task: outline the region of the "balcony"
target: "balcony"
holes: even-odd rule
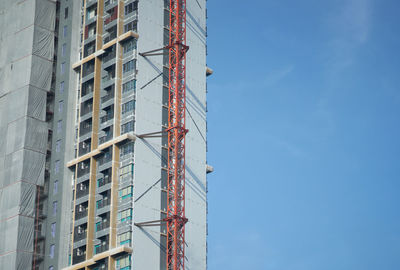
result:
[[[95,248],[94,253],[97,254],[107,251],[109,248],[109,247],[108,243],[103,243],[99,245],[96,245]]]
[[[91,151],[91,143],[90,139],[85,141],[84,141],[79,144],[79,155],[81,156]]]
[[[82,77],[85,77],[93,73],[94,71],[94,65],[85,65],[83,69]]]
[[[73,258],[73,264],[75,264],[85,261],[86,257],[86,254],[84,253],[80,255],[74,255]]]
[[[113,99],[115,95],[114,96],[114,91],[109,91],[105,96],[101,97],[101,102],[104,103],[111,99]]]
[[[76,193],[76,197],[77,199],[85,196],[88,195],[89,191],[89,188],[86,188],[82,190],[77,190]]]
[[[82,136],[87,134],[91,132],[92,131],[92,127],[91,125],[86,127],[80,128],[80,136]]]
[[[96,223],[96,227],[95,228],[96,232],[97,232],[101,231],[110,227],[110,222],[108,221],[104,222],[100,222]]]
[[[80,116],[83,116],[87,114],[88,113],[92,112],[93,106],[91,103],[91,101],[87,104],[83,104],[81,105]]]
[[[109,205],[110,205],[111,201],[111,199],[109,198],[105,198],[107,199],[103,199],[96,202],[96,209],[100,209]]]
[[[118,7],[116,6],[108,10],[107,11],[108,15],[105,16],[104,24],[106,25],[110,23],[118,18]]]
[[[112,139],[113,137],[113,136],[112,132],[108,132],[110,133],[106,134],[106,136],[100,137],[99,140],[99,144],[102,144]]]
[[[108,28],[110,29],[106,29],[105,33],[103,35],[104,43],[106,43],[116,38],[117,36],[117,28],[115,24],[114,26],[110,27]]]
[[[108,152],[106,152],[106,153],[103,157],[99,158],[98,163],[99,166],[101,166],[111,161],[112,159],[112,155]]]
[[[106,177],[98,179],[97,182],[98,187],[101,187],[107,184],[112,182],[111,179],[111,177],[107,175],[104,176]]]
[[[83,168],[79,167],[78,169],[77,176],[78,178],[89,173],[90,171],[90,167],[88,166]]]
[[[102,124],[109,121],[110,120],[112,120],[114,116],[114,115],[113,111],[112,113],[108,113],[108,114],[102,117],[101,118],[101,124]]]
[[[119,2],[116,0],[106,0],[104,4],[105,6],[105,10],[109,10],[112,5],[115,5]]]
[[[74,242],[76,242],[80,241],[84,239],[86,239],[87,233],[85,230],[84,232],[80,233],[74,233]]]
[[[77,220],[82,218],[87,217],[88,213],[87,210],[83,210],[85,211],[77,212],[75,214],[75,220]]]

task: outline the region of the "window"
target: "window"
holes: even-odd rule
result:
[[[133,153],[134,149],[133,148],[133,143],[126,143],[128,144],[124,144],[120,149],[120,155],[121,157],[128,154]]]
[[[124,93],[128,92],[132,90],[136,90],[136,80],[132,80],[130,81],[129,81],[123,84],[123,93]]]
[[[126,270],[131,269],[130,264],[131,266],[131,256],[129,255],[122,257],[118,259],[117,260],[116,265],[117,263],[117,268],[121,270]]]
[[[124,32],[132,31],[136,31],[137,29],[137,21],[132,21],[130,22],[125,25],[124,26]]]
[[[56,223],[52,223],[51,226],[51,234],[54,239],[56,232]]]
[[[125,73],[132,70],[136,69],[136,61],[134,60],[132,60],[128,62],[123,65],[123,72]]]
[[[53,216],[56,216],[57,212],[57,201],[54,201],[53,204],[53,211],[52,212]]]
[[[60,166],[60,160],[56,160],[58,161],[55,161],[55,165],[54,170],[56,174],[59,172]]]
[[[68,27],[65,25],[63,28],[63,37],[66,37],[67,35]]]
[[[133,187],[131,186],[129,186],[125,188],[120,190],[119,193],[120,198],[123,200],[127,198],[128,198],[132,197],[133,189]]]
[[[129,231],[130,232],[126,232],[117,236],[117,241],[121,244],[119,245],[130,244],[131,242],[131,234],[133,234]]]
[[[129,177],[133,176],[134,164],[129,164],[121,168],[120,169],[120,180],[127,178],[125,177]]]
[[[63,62],[64,63],[61,63],[60,68],[60,72],[62,75],[65,71],[65,62]]]
[[[123,104],[122,105],[122,115],[123,115],[134,110],[135,108],[135,100],[132,100]]]
[[[136,49],[136,40],[134,39],[129,40],[131,41],[126,42],[123,46],[123,52],[124,54],[129,52],[135,49]]]
[[[57,194],[58,190],[58,180],[56,180],[55,182],[54,180],[53,190],[53,194]]]
[[[65,42],[62,46],[61,51],[61,55],[64,56],[65,56],[66,50],[66,44]]]
[[[61,133],[62,129],[62,120],[59,120],[57,123],[57,133]]]
[[[60,89],[59,87],[60,94],[63,94],[64,90],[64,81],[60,82]]]
[[[132,132],[134,129],[134,122],[132,121],[128,122],[127,123],[122,125],[121,128],[121,135],[126,134],[124,133]]]
[[[56,152],[60,152],[61,144],[61,140],[57,140],[56,143]]]
[[[55,246],[53,243],[51,246],[50,244],[50,253],[49,251],[50,258],[54,258]]]
[[[123,211],[122,211],[118,213],[118,219],[122,222],[129,220],[133,219],[132,218],[132,209],[128,209]]]
[[[137,10],[138,4],[137,2],[132,2],[134,3],[131,3],[125,6],[125,15],[127,15],[131,13],[136,10]]]
[[[63,110],[63,100],[61,100],[60,102],[59,100],[59,105],[58,110],[61,114]]]

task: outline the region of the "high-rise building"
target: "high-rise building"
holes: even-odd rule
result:
[[[151,270],[168,269],[169,224],[173,218],[170,214],[170,173],[171,159],[169,134],[175,126],[171,128],[171,35],[173,29],[170,22],[181,16],[171,12],[170,0],[28,0],[24,1],[2,0],[0,6],[0,269],[130,269]],[[183,79],[186,95],[181,111],[185,112],[184,125],[184,154],[178,153],[175,158],[182,158],[185,178],[183,222],[185,237],[183,241],[185,269],[207,269],[207,173],[213,169],[206,164],[207,132],[206,75],[213,73],[206,65],[206,0],[173,1],[186,3],[185,44],[172,44],[185,49],[185,70]]]

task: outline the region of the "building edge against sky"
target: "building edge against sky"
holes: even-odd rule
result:
[[[3,139],[0,144],[0,269],[62,269],[68,266],[73,269],[165,269],[166,226],[138,227],[133,224],[165,218],[166,208],[166,177],[167,141],[164,137],[140,138],[135,135],[160,131],[168,125],[168,58],[164,55],[142,57],[138,53],[168,46],[169,26],[168,1],[152,0],[127,1],[95,0],[82,1],[62,0],[35,0],[18,2],[8,0],[0,2],[0,44],[3,49],[0,55],[0,131]],[[187,1],[187,44],[190,48],[187,54],[186,88],[187,98],[186,126],[189,130],[186,139],[186,215],[189,221],[186,225],[186,268],[191,269],[207,269],[207,247],[206,110],[206,0]]]

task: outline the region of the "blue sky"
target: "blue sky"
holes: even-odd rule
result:
[[[400,270],[400,35],[400,1],[346,0],[306,0],[302,1],[272,0],[239,1],[235,0],[208,1],[208,65],[216,71],[208,80],[208,162],[215,167],[215,172],[209,175],[209,218],[208,255],[209,269],[296,270]]]

